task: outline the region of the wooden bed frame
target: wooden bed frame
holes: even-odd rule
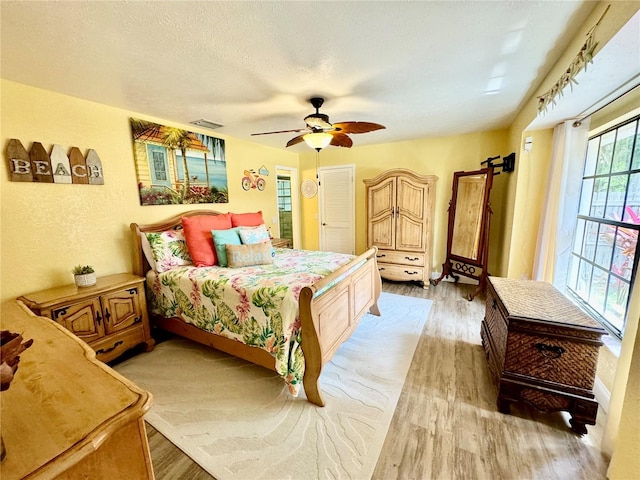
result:
[[[305,359],[304,389],[308,400],[319,406],[325,406],[319,387],[319,378],[323,367],[331,358],[340,345],[347,340],[355,329],[360,318],[368,311],[376,315],[380,315],[377,303],[381,289],[381,280],[376,261],[376,250],[375,246],[334,272],[315,283],[302,289],[299,298],[299,310],[302,332],[301,346]],[[178,318],[163,318],[149,312],[152,325],[275,371],[275,359],[264,350],[202,330]],[[134,246],[134,273],[144,277],[151,268],[143,252],[140,237],[140,233],[157,232],[182,228],[181,218],[186,216],[207,215],[219,215],[220,212],[209,210],[192,210],[158,223],[145,225],[131,224]],[[354,269],[360,262],[365,262],[359,267]]]

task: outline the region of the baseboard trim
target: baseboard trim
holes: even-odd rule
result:
[[[596,376],[593,389],[595,397],[598,402],[599,406],[607,413],[609,412],[610,398],[611,394],[602,381]]]

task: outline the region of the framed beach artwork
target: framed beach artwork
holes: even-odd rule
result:
[[[204,203],[229,203],[225,151],[225,140],[173,127],[166,126],[143,120],[130,118],[133,141],[134,157],[141,205],[193,204]]]

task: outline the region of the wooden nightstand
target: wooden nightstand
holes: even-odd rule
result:
[[[73,284],[24,295],[18,298],[36,314],[50,318],[63,326],[90,345],[95,350],[97,359],[106,362],[115,359],[127,350],[144,342],[148,351],[154,347],[155,342],[151,336],[145,296],[144,278],[132,274],[124,273],[98,278],[95,286],[80,288]]]
[[[291,240],[290,239],[272,238],[271,240],[273,247],[280,248],[292,248]]]

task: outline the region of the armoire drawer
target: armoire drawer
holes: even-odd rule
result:
[[[377,254],[377,259],[378,263],[390,263],[402,265],[424,266],[425,259],[425,255],[420,253],[402,251],[386,250],[379,250]]]
[[[380,262],[378,264],[378,269],[382,278],[397,281],[420,281],[423,279],[424,271],[423,267],[401,266],[393,264],[387,264]]]

